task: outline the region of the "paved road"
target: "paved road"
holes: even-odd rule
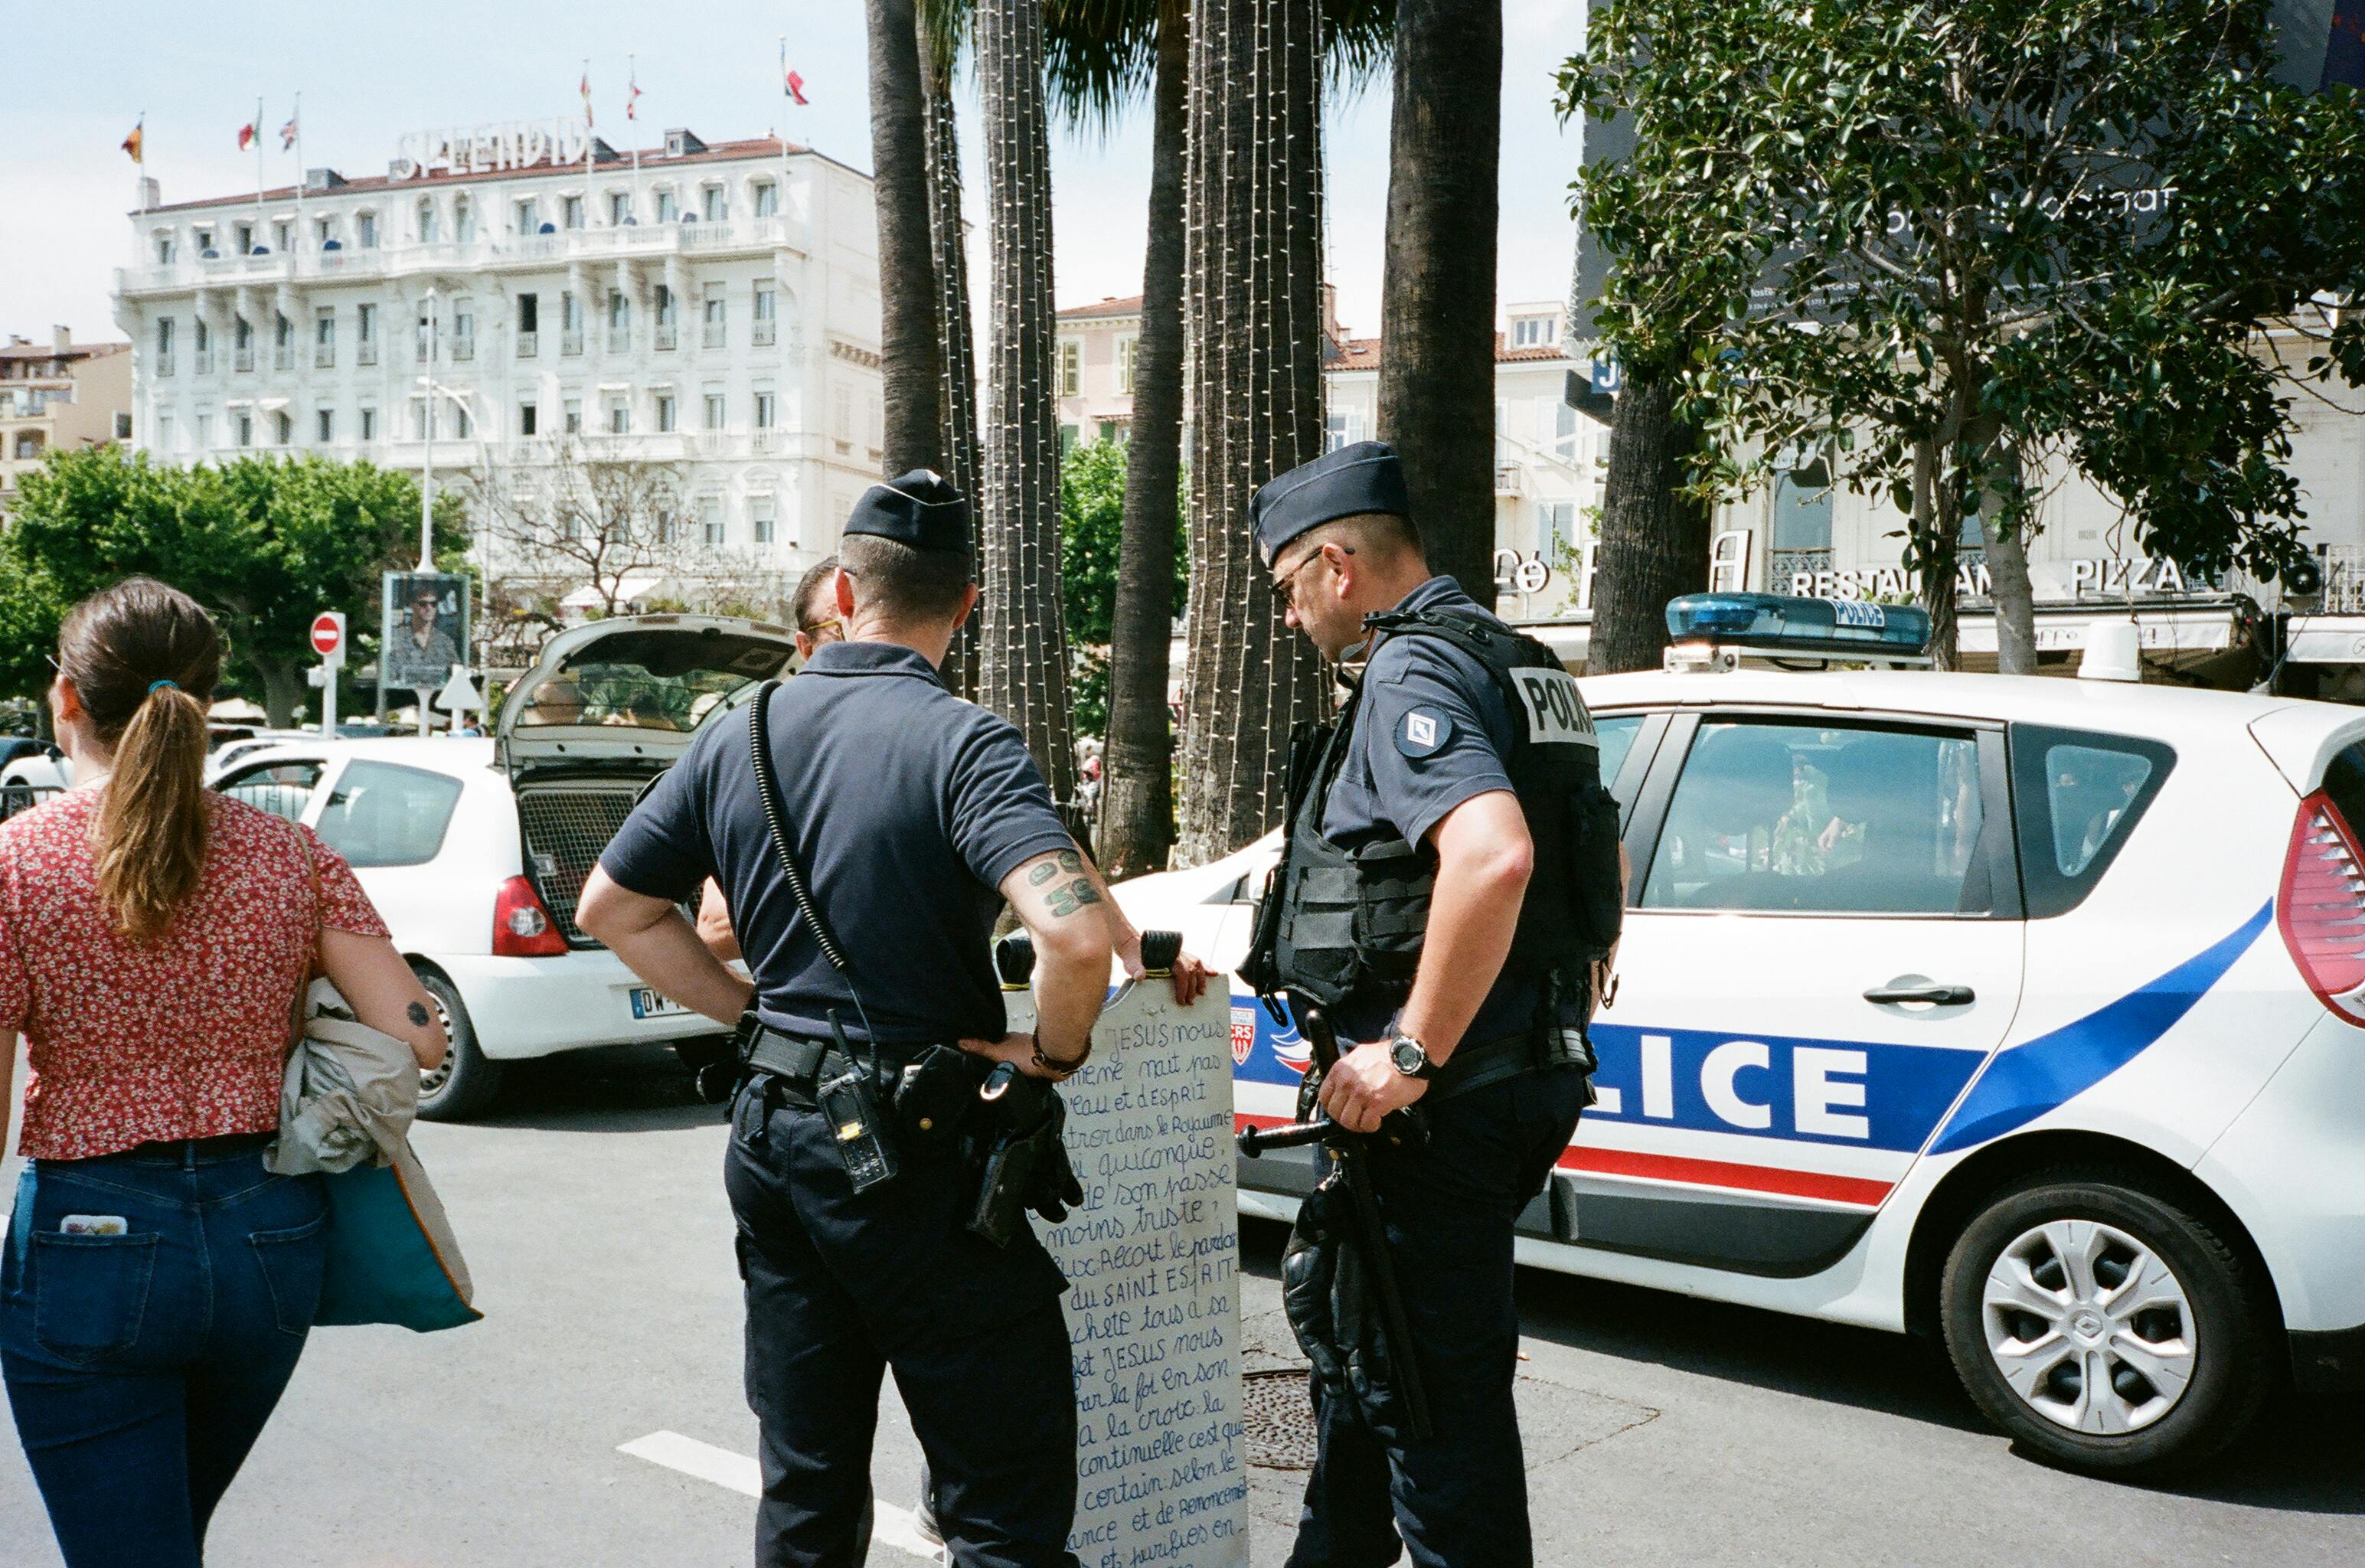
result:
[[[724,1130],[663,1058],[583,1071],[562,1062],[530,1076],[498,1115],[475,1126],[422,1128],[417,1140],[465,1238],[488,1321],[451,1335],[345,1328],[317,1335],[286,1403],[216,1521],[213,1568],[279,1568],[294,1563],[382,1568],[651,1568],[747,1562],[752,1505],[729,1485],[755,1443],[738,1385],[739,1304],[718,1176]],[[2285,1404],[2267,1439],[2247,1444],[2204,1481],[2165,1491],[2098,1484],[2032,1465],[1981,1426],[1943,1370],[1902,1338],[1538,1273],[1523,1282],[1527,1435],[1541,1562],[1553,1564],[2001,1564],[2090,1558],[2116,1564],[2352,1564],[2365,1561],[2365,1420],[2353,1408]],[[1252,1225],[1244,1258],[1250,1369],[1281,1372],[1295,1364],[1273,1283],[1279,1231]],[[28,1476],[9,1431],[0,1442],[0,1564],[57,1568]],[[1283,1562],[1299,1473],[1255,1471],[1255,1562]],[[883,1502],[909,1506],[915,1495],[918,1450],[890,1394],[873,1476]],[[661,1432],[654,1449],[721,1481],[618,1451]],[[875,1564],[910,1568],[916,1557],[881,1545]]]

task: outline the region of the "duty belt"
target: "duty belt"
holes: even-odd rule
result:
[[[743,1025],[744,1038],[738,1052],[742,1073],[762,1073],[779,1081],[785,1090],[809,1102],[816,1084],[869,1065],[867,1061],[847,1058],[828,1039],[785,1033],[762,1023]],[[875,1054],[879,1065],[891,1075],[900,1070],[914,1053],[907,1049],[890,1046],[874,1046],[865,1055]]]

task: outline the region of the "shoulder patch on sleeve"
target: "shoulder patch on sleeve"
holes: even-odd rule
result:
[[[1403,755],[1416,759],[1432,756],[1445,745],[1454,733],[1452,718],[1436,708],[1423,705],[1411,707],[1405,711],[1395,725],[1394,737],[1396,747]]]

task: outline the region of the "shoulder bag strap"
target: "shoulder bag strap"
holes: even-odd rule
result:
[[[775,680],[763,683],[748,706],[751,761],[769,835],[798,912],[812,931],[826,960],[852,987],[849,964],[833,932],[814,904],[788,835],[785,810],[772,765],[768,731],[768,704],[781,683]]]
[[[313,982],[322,973],[320,958],[321,937],[325,921],[325,905],[318,865],[308,836],[299,823],[290,823],[298,852],[305,864],[311,893],[312,916],[307,953],[291,1010],[291,1047],[302,1040],[307,1028],[308,997]]]

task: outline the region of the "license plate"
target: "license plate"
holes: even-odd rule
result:
[[[632,988],[629,993],[633,1016],[637,1020],[685,1015],[689,1010],[649,988]]]

